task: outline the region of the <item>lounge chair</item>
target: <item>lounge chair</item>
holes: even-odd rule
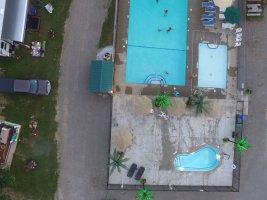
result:
[[[202,19],[215,19],[216,18],[216,14],[214,13],[212,14],[202,14]]]
[[[220,13],[219,16],[220,21],[221,20],[225,20],[225,15]]]
[[[206,27],[214,26],[216,24],[216,20],[214,19],[212,20],[206,21],[202,21],[202,25]]]
[[[213,1],[209,1],[207,2],[202,2],[202,7],[211,7],[215,6],[215,5]]]
[[[217,7],[205,7],[205,12],[212,13],[214,13],[218,10]]]
[[[237,28],[235,31],[235,33],[241,33],[242,32],[242,28],[240,27],[241,28]]]
[[[236,41],[235,39],[236,42],[241,42],[242,41],[242,37],[236,37]]]
[[[235,42],[234,48],[235,47],[240,47],[241,46],[241,42]]]
[[[145,168],[144,167],[140,167],[137,172],[135,176],[135,180],[139,181],[141,178],[145,170]]]
[[[222,23],[222,29],[228,29],[233,30],[235,26],[235,24],[227,23]]]
[[[129,178],[133,178],[132,177],[137,168],[137,166],[134,162],[129,169],[127,175]]]
[[[242,33],[236,33],[236,37],[242,38],[240,37],[242,37]]]

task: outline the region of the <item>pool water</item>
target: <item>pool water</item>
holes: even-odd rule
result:
[[[168,85],[185,85],[186,77],[186,60],[187,36],[188,0],[173,0],[169,1],[163,0],[155,1],[157,0],[131,0],[130,4],[129,27],[128,34],[127,59],[126,72],[126,82],[131,83],[150,84],[149,77],[153,77],[153,83],[157,83],[157,78],[159,79],[158,84],[163,82]],[[168,10],[167,16],[164,16],[164,10]],[[168,27],[172,27],[171,31],[167,32]]]
[[[226,45],[208,44],[200,43],[199,46],[198,51],[199,49],[198,57],[199,61],[198,66],[198,86],[200,87],[217,88],[226,88],[227,86],[227,72],[228,64],[227,47]]]
[[[185,154],[177,155],[175,159],[174,164],[177,170],[182,171],[210,171],[216,169],[219,165],[221,161],[220,160],[220,154],[218,149],[211,146],[207,146],[193,153],[189,154]]]

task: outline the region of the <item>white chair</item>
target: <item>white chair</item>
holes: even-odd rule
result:
[[[47,11],[51,14],[52,13],[54,9],[51,3],[49,3],[44,6]]]
[[[168,120],[169,118],[169,116],[165,113],[161,111],[160,110],[160,114],[158,114],[158,116],[163,118],[164,120]]]
[[[235,39],[236,42],[241,42],[242,40],[242,38],[240,37],[236,37],[236,41]]]
[[[240,47],[241,46],[241,42],[235,42],[234,48],[235,47]]]
[[[236,37],[242,38],[240,37],[242,37],[242,33],[236,33]]]
[[[226,23],[222,23],[222,29],[228,29],[233,30],[236,24]]]
[[[225,15],[223,14],[219,14],[219,18],[220,20],[224,20],[225,19]]]
[[[237,28],[235,31],[236,35],[238,33],[240,33],[242,32],[242,28],[240,27],[241,28]]]

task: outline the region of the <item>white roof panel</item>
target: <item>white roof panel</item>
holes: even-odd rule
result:
[[[3,23],[5,10],[6,2],[6,0],[0,0],[0,38],[1,38]]]
[[[7,0],[6,3],[5,7],[3,24],[2,29],[2,34],[0,38],[14,41],[23,42],[26,28],[26,23],[28,8],[28,0]]]

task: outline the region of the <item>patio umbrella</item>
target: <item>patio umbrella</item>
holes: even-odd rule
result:
[[[131,99],[131,105],[133,109],[133,111],[141,115],[145,115],[150,113],[150,112],[153,107],[152,102],[152,100],[146,96],[142,95],[143,96],[133,96]]]
[[[232,7],[228,7],[225,12],[224,14],[225,16],[225,21],[226,21],[232,24],[239,23],[240,21],[240,10],[238,8]]]
[[[233,0],[214,0],[214,4],[220,8],[222,10],[232,5],[233,4]]]
[[[132,135],[128,130],[124,129],[121,129],[117,131],[112,137],[112,142],[116,147],[117,150],[121,151],[125,151],[126,148],[132,144]]]

